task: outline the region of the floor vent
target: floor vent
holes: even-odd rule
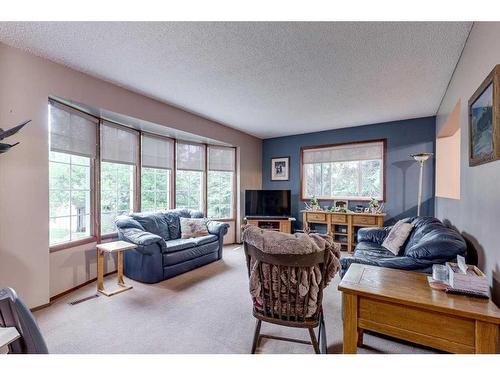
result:
[[[80,299],[70,302],[68,304],[73,306],[81,303],[92,299],[100,297],[99,296],[99,294],[96,294],[94,295]]]

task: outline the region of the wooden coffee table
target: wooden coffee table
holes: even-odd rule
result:
[[[97,291],[109,297],[115,294],[123,292],[132,288],[133,287],[125,284],[123,278],[123,252],[137,247],[136,245],[125,241],[116,241],[112,242],[104,243],[96,245],[97,251]],[[112,254],[113,253],[117,253],[117,283],[119,287],[111,292],[104,289],[104,253]]]
[[[372,331],[452,353],[497,353],[500,310],[489,300],[480,298],[449,294],[429,287],[426,274],[358,264],[352,264],[339,285],[338,289],[343,292],[344,326],[343,353],[356,353],[358,346],[362,345],[364,330]]]

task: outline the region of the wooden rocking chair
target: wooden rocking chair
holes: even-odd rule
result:
[[[262,307],[254,302],[253,315],[257,319],[251,353],[254,354],[261,338],[280,340],[304,344],[312,345],[316,354],[326,354],[327,348],[325,327],[322,306],[323,290],[325,286],[326,274],[326,265],[328,261],[329,252],[325,251],[303,255],[291,254],[268,254],[245,242],[244,247],[249,278],[251,273],[252,261],[259,262],[257,270],[261,285],[260,298],[262,302]],[[309,301],[309,292],[303,299],[299,295],[299,288],[295,286],[295,291],[290,294],[291,278],[292,274],[299,275],[302,270],[308,270],[317,265],[322,275],[316,303],[316,310],[312,316],[307,316],[307,308]],[[300,340],[291,338],[259,334],[263,321],[274,324],[291,327],[308,329],[311,341]],[[272,271],[274,265],[278,270],[277,284],[278,293],[272,292]],[[319,327],[317,337],[314,331],[315,327]],[[266,289],[264,280],[270,280]],[[282,294],[282,286],[285,287],[286,292]],[[312,278],[309,273],[309,285]]]

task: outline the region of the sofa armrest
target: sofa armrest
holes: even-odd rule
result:
[[[151,255],[154,251],[155,248],[159,248],[162,253],[166,248],[166,244],[162,237],[136,228],[127,228],[119,230],[119,237],[125,241],[130,242],[138,246],[137,250],[142,253]]]
[[[210,220],[210,221],[207,222],[207,227],[210,234],[217,235],[218,237],[218,259],[222,259],[223,251],[224,235],[228,233],[229,224]]]
[[[357,233],[357,242],[371,242],[376,243],[381,245],[385,239],[392,228],[392,226],[387,227],[378,227],[360,228]]]
[[[228,232],[229,224],[210,220],[207,223],[208,230],[210,234],[218,235],[220,239],[221,238]]]
[[[351,264],[355,263],[374,266],[405,270],[425,272],[432,272],[432,265],[436,263],[441,263],[441,260],[435,261],[431,261],[420,259],[415,259],[407,256],[381,257],[371,257],[363,258],[354,256],[352,257],[345,257],[341,259],[341,277],[344,276]]]

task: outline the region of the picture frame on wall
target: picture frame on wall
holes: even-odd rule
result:
[[[497,65],[485,79],[469,100],[468,105],[469,152],[469,166],[475,166],[500,159],[500,65]]]
[[[289,181],[289,173],[290,157],[279,157],[271,159],[271,181]]]

